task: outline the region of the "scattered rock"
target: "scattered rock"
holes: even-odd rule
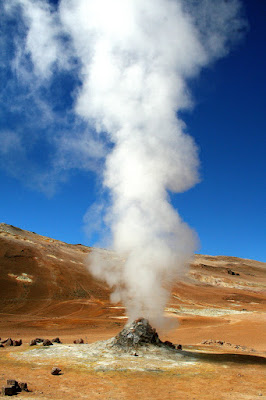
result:
[[[59,375],[61,371],[61,369],[57,367],[53,367],[51,371],[51,374],[54,375]]]
[[[180,344],[179,343],[176,347],[177,350],[182,350],[182,345]]]
[[[13,346],[21,346],[22,344],[22,339],[18,340],[14,340],[13,342]]]
[[[60,339],[58,338],[60,337],[57,337],[51,340],[53,341],[51,342],[56,343],[62,343]]]
[[[2,387],[2,395],[5,395],[10,396],[15,395],[20,392],[23,391],[28,391],[27,383],[23,382],[18,382],[15,380],[7,380],[7,386]]]
[[[4,395],[11,396],[16,394],[16,391],[14,387],[12,386],[5,386],[3,387],[2,388],[2,395]]]
[[[165,345],[171,348],[175,349],[176,348],[174,344],[173,343],[169,341],[165,341],[164,344]]]
[[[46,340],[45,339],[39,338],[34,339],[36,340],[36,343],[42,343]]]
[[[20,391],[20,388],[18,382],[15,380],[7,380],[7,386],[11,386],[14,387],[15,391],[18,392]]]
[[[28,387],[26,382],[18,382],[18,386],[19,386],[21,391],[25,391],[28,392],[28,390],[29,392]]]
[[[10,344],[6,344],[11,342],[13,343],[12,339],[11,338],[7,338],[7,339],[1,341],[2,346],[3,345],[5,344],[7,345],[11,345]]]
[[[72,342],[75,344],[83,344],[84,342],[85,341],[81,338],[79,339],[77,339]]]
[[[205,340],[200,343],[202,344],[211,344],[214,342],[211,340]]]
[[[233,275],[239,276],[240,274],[233,271],[234,270],[228,269],[227,273],[228,271],[228,274]]]
[[[6,342],[5,340],[5,346],[13,346],[13,340],[10,338],[8,338]]]
[[[49,339],[45,339],[43,342],[43,346],[50,346],[54,344],[49,340]]]
[[[2,395],[5,396],[13,396],[22,391],[23,390],[27,392],[28,392],[28,388],[27,383],[23,382],[18,382],[13,379],[8,379],[6,383],[7,383],[7,386],[3,386],[2,389]]]
[[[36,339],[33,339],[31,340],[29,345],[32,346],[37,345],[37,343]]]

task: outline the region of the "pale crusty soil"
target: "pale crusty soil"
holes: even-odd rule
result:
[[[25,399],[134,399],[138,397],[145,399],[236,399],[266,399],[265,373],[266,345],[266,321],[265,314],[266,292],[266,264],[255,261],[223,256],[217,257],[197,255],[188,272],[174,287],[166,312],[171,320],[171,330],[159,330],[160,339],[182,344],[185,352],[195,354],[200,351],[203,356],[194,363],[182,363],[171,370],[136,370],[128,368],[107,368],[95,371],[88,361],[83,365],[75,363],[75,359],[53,358],[34,361],[23,356],[31,349],[27,343],[35,337],[52,338],[59,336],[65,347],[81,336],[86,343],[109,339],[121,330],[126,321],[124,308],[109,303],[109,289],[105,284],[92,278],[85,267],[86,257],[92,249],[79,245],[71,245],[0,223],[0,338],[23,339],[22,347],[0,348],[0,387],[5,384],[6,379],[14,379],[27,382],[32,392],[17,395]],[[49,372],[53,366],[59,366],[64,374],[53,377]],[[99,250],[104,257],[115,257],[112,252]],[[141,358],[133,357],[134,365],[141,365]],[[228,275],[229,268],[240,275]]]

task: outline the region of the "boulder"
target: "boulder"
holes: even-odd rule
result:
[[[5,386],[3,387],[2,388],[2,395],[4,395],[11,396],[16,394],[16,390],[15,390],[14,386]]]
[[[36,340],[36,343],[43,343],[45,339],[39,338],[34,339]]]
[[[84,344],[84,340],[81,338],[79,339],[77,339],[72,342],[75,344]]]
[[[51,340],[53,341],[51,342],[56,343],[62,343],[60,339],[58,338],[60,337],[57,337]]]
[[[7,380],[7,386],[12,386],[14,388],[15,392],[19,392],[21,391],[18,383],[16,380]]]
[[[25,391],[28,392],[28,390],[29,392],[28,387],[26,382],[18,382],[18,385],[21,391]]]
[[[51,374],[54,375],[59,375],[61,371],[61,369],[57,367],[53,367],[51,371]]]
[[[49,339],[45,339],[43,342],[43,346],[50,346],[54,344],[49,340]]]
[[[164,344],[165,345],[168,347],[175,349],[175,345],[171,342],[169,341],[165,341]]]

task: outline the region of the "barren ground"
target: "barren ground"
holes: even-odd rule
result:
[[[17,395],[25,399],[119,399],[196,399],[266,399],[266,321],[265,317],[266,287],[266,264],[254,261],[222,256],[217,257],[196,255],[186,276],[180,281],[175,283],[166,311],[172,324],[171,331],[159,331],[160,339],[183,345],[183,351],[178,353],[177,360],[163,359],[145,354],[110,357],[100,353],[96,355],[91,352],[90,343],[111,338],[121,330],[126,321],[123,307],[110,304],[108,287],[103,283],[92,278],[84,265],[90,249],[81,245],[71,245],[0,223],[0,338],[23,339],[22,347],[0,347],[0,387],[5,384],[6,379],[14,379],[27,382],[31,392]],[[63,345],[29,347],[29,341],[35,337],[52,338],[58,336],[62,339]],[[49,373],[54,365],[62,368],[62,375],[54,376]],[[116,257],[114,253],[103,250],[96,250],[104,257]],[[85,345],[74,345],[73,340],[82,337]],[[230,271],[240,275],[231,275]]]

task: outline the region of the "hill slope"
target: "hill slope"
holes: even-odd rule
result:
[[[23,331],[48,329],[67,333],[77,330],[82,331],[91,328],[103,330],[117,330],[123,325],[126,319],[123,306],[110,304],[109,297],[110,291],[106,284],[93,278],[86,267],[88,255],[92,249],[81,245],[72,245],[17,228],[6,224],[0,224],[0,289],[1,293],[0,312],[0,335],[11,329]],[[175,282],[170,300],[166,309],[166,313],[181,324],[178,329],[167,334],[167,338],[173,339],[175,334],[185,343],[200,343],[203,339],[222,339],[226,341],[237,342],[251,346],[254,338],[259,349],[266,348],[262,334],[265,328],[266,278],[266,263],[232,257],[196,255],[186,275],[179,282]],[[94,248],[104,258],[115,257],[114,252]],[[221,338],[221,325],[223,334]]]

